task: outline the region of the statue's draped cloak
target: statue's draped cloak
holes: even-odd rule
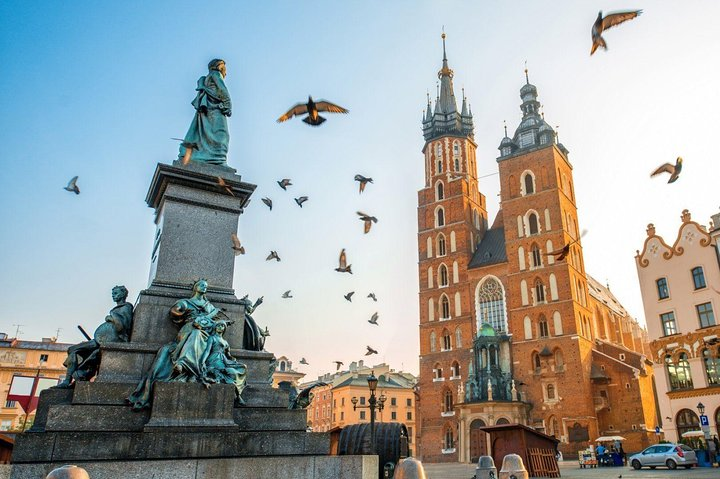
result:
[[[231,100],[223,78],[220,72],[212,69],[207,75],[199,78],[196,89],[197,94],[191,105],[197,110],[195,115],[180,147],[179,158],[183,157],[187,148],[193,148],[191,160],[197,162],[204,162],[214,164],[226,165],[229,140],[227,117],[231,116],[232,109]]]

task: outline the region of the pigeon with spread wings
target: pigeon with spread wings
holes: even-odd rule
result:
[[[268,206],[271,212],[272,210],[273,204],[271,199],[267,197],[263,197],[265,198],[262,198],[262,202]]]
[[[74,192],[77,196],[78,195],[80,194],[80,190],[77,184],[78,176],[74,176],[68,183],[66,187],[62,188],[70,192]]]
[[[353,296],[355,292],[353,291],[350,292],[344,295],[344,297],[347,301],[352,302],[352,296]]]
[[[344,272],[352,274],[351,267],[351,265],[347,265],[347,261],[344,247],[341,251],[339,258],[339,264],[338,268],[335,269],[335,271],[340,272]]]
[[[232,233],[231,237],[232,243],[232,249],[234,250],[235,256],[241,255],[241,254],[245,255],[245,250],[240,241],[237,235],[238,234]]]
[[[561,248],[557,250],[547,253],[547,256],[554,256],[556,261],[560,261],[564,260],[569,253],[571,245],[577,242],[587,234],[587,230],[583,230],[580,237],[566,244]]]
[[[363,193],[367,183],[373,183],[373,178],[367,177],[362,176],[364,175],[356,174],[354,178],[354,180],[359,182],[359,193]]]
[[[368,321],[369,323],[374,325],[378,325],[379,314],[376,312],[375,312]]]
[[[303,121],[309,125],[314,126],[318,126],[327,120],[318,114],[319,112],[340,113],[346,114],[350,111],[333,103],[323,100],[319,100],[315,102],[310,95],[307,103],[298,103],[289,110],[277,120],[278,123],[286,121],[296,116],[307,114]]]
[[[375,354],[378,354],[378,352],[379,351],[375,350],[369,346],[366,346],[367,350],[368,351],[364,354],[367,356]]]
[[[601,34],[606,30],[627,21],[635,18],[641,14],[643,10],[633,10],[635,11],[612,12],[603,17],[602,11],[599,12],[596,20],[591,29],[592,45],[590,55],[594,54],[596,50],[601,47],[607,51],[607,45]]]
[[[281,261],[281,260],[277,252],[273,250],[271,250],[270,254],[267,256],[266,261],[268,261],[274,259],[278,262]]]
[[[373,216],[367,214],[357,210],[356,214],[358,215],[360,220],[364,222],[364,233],[367,234],[370,230],[372,226],[372,223],[377,223],[377,218]]]
[[[669,184],[675,182],[678,178],[682,170],[683,161],[682,157],[677,157],[675,165],[669,163],[665,163],[652,172],[650,176],[653,177],[659,175],[663,173],[669,173],[670,177],[667,183]]]
[[[284,299],[294,298],[293,297],[291,294],[291,290],[288,290],[284,292],[281,297]]]
[[[334,362],[336,365],[336,371],[340,371],[339,370],[344,363],[341,361],[334,361]]]

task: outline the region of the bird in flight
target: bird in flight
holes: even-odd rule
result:
[[[577,242],[587,234],[587,230],[583,230],[579,238],[575,239],[571,242],[567,243],[561,248],[557,250],[547,253],[547,256],[554,256],[556,261],[560,261],[564,260],[569,253],[571,245]]]
[[[678,178],[682,170],[683,161],[682,157],[677,157],[675,165],[669,163],[665,163],[652,172],[650,176],[653,177],[660,174],[665,173],[669,173],[670,177],[667,183],[669,184],[675,182]]]
[[[355,174],[354,180],[359,182],[359,193],[363,193],[367,183],[373,183],[373,179],[359,174]]]
[[[277,181],[277,183],[283,190],[287,190],[287,186],[292,186],[291,180],[289,179],[283,179],[279,181]]]
[[[80,189],[77,185],[78,176],[74,176],[68,183],[64,188],[66,190],[70,192],[74,192],[77,195],[81,194],[80,193]]]
[[[375,350],[369,346],[366,346],[367,350],[368,351],[364,354],[367,356],[375,354],[378,354],[378,351]]]
[[[231,237],[232,243],[232,249],[234,250],[235,256],[241,255],[241,254],[245,255],[245,250],[240,241],[236,233],[232,233]]]
[[[347,263],[345,251],[344,247],[341,251],[339,258],[339,264],[338,268],[335,269],[335,271],[340,272],[346,272],[352,274],[351,267],[351,265],[348,265]]]
[[[377,320],[378,322],[379,316],[380,315],[376,312],[375,312],[368,321],[369,323],[374,325],[378,325]]]
[[[375,293],[372,292],[367,295],[367,298],[369,298],[373,299],[373,301],[377,302],[377,299]]]
[[[347,113],[350,111],[333,103],[324,100],[320,100],[316,102],[309,95],[307,103],[298,103],[290,109],[276,121],[280,123],[288,120],[295,116],[306,114],[308,115],[302,120],[309,125],[314,126],[318,126],[327,120],[318,114],[319,112],[340,113]]]
[[[360,220],[364,222],[364,233],[366,234],[370,231],[372,224],[373,223],[377,223],[377,218],[369,215],[360,211],[355,212],[359,217]]]
[[[347,301],[352,302],[352,297],[355,292],[353,291],[350,292],[344,295],[344,297]]]
[[[281,297],[284,299],[294,298],[293,297],[291,294],[291,290],[288,290],[284,292]]]
[[[336,371],[340,371],[339,370],[344,363],[341,361],[334,361],[334,362],[336,365]]]
[[[601,47],[607,51],[607,45],[601,34],[606,30],[627,21],[635,18],[641,14],[643,10],[633,10],[635,11],[612,12],[603,17],[602,11],[599,12],[596,20],[591,29],[592,45],[590,55],[594,54],[598,47]]]
[[[266,197],[264,198],[262,198],[262,202],[268,206],[271,212],[272,210],[273,204],[271,199]]]
[[[302,208],[303,203],[307,201],[310,198],[306,196],[302,196],[298,198],[294,198],[295,202]]]
[[[217,179],[218,186],[223,189],[229,194],[234,197],[235,196],[232,190],[222,177],[218,176]]]
[[[266,261],[268,261],[274,259],[278,262],[282,260],[280,258],[276,251],[271,250],[270,254],[267,256]]]
[[[299,362],[300,364],[305,365],[309,365],[309,364],[303,356]]]

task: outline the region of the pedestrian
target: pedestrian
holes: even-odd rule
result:
[[[717,459],[717,446],[715,441],[714,439],[712,440],[708,440],[707,443],[708,456],[710,464],[712,468]]]
[[[627,463],[627,459],[626,454],[623,448],[622,443],[620,443],[619,447],[618,452],[620,455],[624,466],[625,465],[626,467]]]

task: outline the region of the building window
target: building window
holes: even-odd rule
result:
[[[454,446],[453,433],[452,428],[448,427],[445,432],[443,448],[446,450],[450,450],[454,448]]]
[[[669,292],[667,279],[663,277],[657,280],[656,282],[659,300],[661,300],[669,298]]]
[[[537,303],[543,303],[545,302],[545,298],[544,287],[543,283],[538,279],[535,284],[535,298]]]
[[[711,303],[707,302],[696,306],[696,310],[698,315],[700,326],[702,328],[714,325],[716,324],[712,307]]]
[[[341,400],[341,406],[344,406],[345,405],[345,401],[344,399],[346,398],[342,397]]]
[[[397,420],[397,413],[394,411],[392,411],[391,414],[391,420]]]
[[[699,266],[691,270],[694,284],[694,290],[705,288],[706,286],[703,269],[703,268]]]
[[[481,282],[476,290],[477,331],[481,330],[482,324],[487,323],[491,325],[498,333],[507,331],[506,309],[504,299],[504,291],[500,282],[495,277],[487,277]]]
[[[459,156],[460,154],[460,147],[459,143],[455,142],[453,145],[453,152],[454,156]]]
[[[406,405],[407,407],[411,407],[412,405],[412,400],[411,398],[407,398],[406,401]]]
[[[441,233],[438,237],[437,243],[438,247],[438,256],[445,256],[446,254],[446,245],[445,236]]]
[[[340,420],[343,421],[344,419],[344,412],[341,411],[340,416]]]
[[[436,335],[434,331],[433,330],[430,334],[430,352],[435,352],[436,350]]]
[[[406,414],[406,419],[408,420],[412,420],[412,412],[408,411]]]
[[[458,326],[455,331],[455,336],[456,348],[462,348],[462,332],[459,326]]]
[[[444,198],[444,186],[442,182],[438,182],[436,186],[436,200],[443,200]]]
[[[40,357],[40,362],[47,362],[49,358],[49,355],[47,354],[41,354]]]
[[[677,332],[677,329],[674,314],[673,312],[667,312],[669,313],[664,313],[660,315],[660,317],[665,337],[666,336],[678,333]]]
[[[447,351],[451,350],[451,339],[449,331],[445,330],[443,332],[443,351]]]
[[[439,278],[438,282],[440,287],[444,287],[448,286],[449,282],[448,277],[448,272],[447,267],[443,264],[441,264],[438,270]]]
[[[392,407],[397,405],[396,400],[396,398],[394,397],[392,397],[390,402]]]
[[[524,176],[523,180],[525,193],[526,195],[535,193],[534,181],[534,178],[532,174],[528,172]]]
[[[688,409],[683,409],[678,412],[676,419],[676,423],[678,436],[681,437],[683,433],[695,430],[700,430],[699,419],[697,415],[692,410]]]
[[[717,353],[713,355],[713,353],[708,349],[704,349],[702,353],[708,384],[715,386],[720,385],[720,359]]]
[[[690,368],[686,352],[683,352],[678,355],[678,360],[673,361],[670,355],[666,355],[665,362],[670,384],[672,390],[685,389],[692,389],[693,385]]]
[[[363,396],[362,395],[359,399],[360,406],[361,405],[365,405],[366,401],[366,398]]]
[[[555,398],[555,386],[552,384],[548,384],[546,388],[547,394],[547,399],[550,400],[554,400]]]
[[[522,148],[534,144],[534,132],[532,131],[528,131],[521,133],[519,140],[519,146]]]
[[[446,390],[444,396],[444,401],[443,405],[444,407],[443,412],[452,412],[453,410],[453,395],[452,391],[448,390]]]
[[[529,233],[530,235],[534,235],[539,233],[539,227],[538,218],[536,214],[535,213],[531,213],[528,217],[528,225]]]
[[[533,244],[531,250],[531,254],[533,267],[538,267],[542,266],[541,253],[539,247],[535,244]]]
[[[439,364],[436,364],[433,370],[434,375],[434,379],[441,379],[442,377],[442,369]]]
[[[459,369],[459,365],[457,361],[456,362],[455,360],[451,366],[451,376],[455,378],[459,377],[460,375]]]
[[[438,208],[436,214],[436,227],[440,227],[445,225],[444,210],[443,208]]]
[[[413,434],[412,431],[412,427],[408,427],[407,429],[408,433],[408,443],[411,443],[412,441]]]
[[[541,316],[540,318],[539,325],[539,336],[540,338],[544,338],[549,337],[548,323],[544,317],[545,316]]]
[[[444,319],[448,319],[450,318],[449,305],[449,299],[444,294],[441,300],[441,318]]]
[[[16,407],[16,401],[12,400],[6,400],[5,408],[12,408]]]
[[[2,420],[0,423],[0,430],[3,431],[7,431],[11,429],[12,425],[12,420]]]
[[[511,152],[511,148],[509,147],[503,147],[501,151],[502,155],[502,156],[506,156],[510,154]]]
[[[533,352],[532,355],[532,364],[535,371],[536,372],[540,372],[541,365],[540,358],[539,354],[537,352]]]
[[[365,420],[366,418],[365,411],[360,411],[359,418],[361,420]]]
[[[454,170],[455,172],[459,172],[460,170],[460,158],[456,156],[455,158],[454,156]]]

